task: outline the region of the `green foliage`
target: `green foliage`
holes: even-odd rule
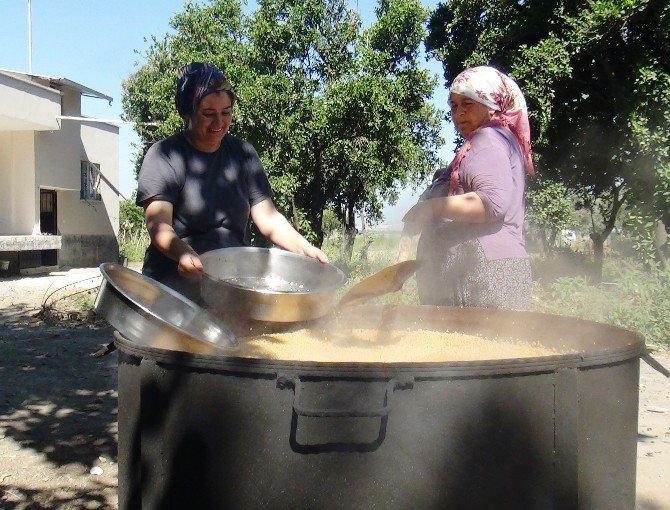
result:
[[[604,277],[606,282],[596,286],[591,285],[582,277],[568,277],[560,278],[546,287],[536,286],[534,298],[536,309],[542,312],[573,316],[606,323],[636,331],[642,335],[647,343],[658,345],[670,346],[670,316],[667,312],[670,308],[670,271],[655,270],[649,273],[634,265],[613,259],[604,265]]]
[[[120,230],[127,234],[135,234],[144,230],[144,213],[143,208],[135,204],[135,192],[130,199],[121,200],[119,204],[120,224]]]
[[[340,230],[341,226],[338,219],[336,214],[331,208],[327,208],[324,212],[323,218],[322,229],[324,235],[324,239],[335,234]]]
[[[626,222],[626,227],[632,234],[634,239],[633,244],[638,257],[647,267],[655,267],[657,263],[654,244],[655,239],[654,232],[654,221],[650,220],[648,215],[641,211],[641,204],[637,203],[627,215]]]
[[[125,199],[120,202],[120,225],[118,238],[120,255],[130,261],[135,262],[139,262],[143,260],[145,251],[149,244],[150,240],[144,224],[144,214],[143,209],[135,204],[135,194],[129,199]]]
[[[75,294],[71,297],[74,303],[73,307],[79,310],[86,311],[86,312],[94,310],[94,306],[96,294],[89,291],[84,292],[79,292]]]
[[[561,239],[560,235],[562,231],[576,226],[576,220],[574,216],[574,201],[568,189],[561,183],[539,179],[527,193],[527,212],[526,217],[530,225],[537,233],[541,239],[545,253],[552,251]]]
[[[150,239],[148,234],[145,229],[144,231],[134,234],[125,234],[119,237],[119,250],[120,256],[124,258],[129,262],[142,262],[144,259],[145,253],[150,243]]]
[[[419,46],[425,34],[423,25],[428,15],[418,0],[384,0],[377,5],[377,21],[363,33],[358,15],[348,8],[346,0],[261,0],[252,16],[244,15],[237,0],[212,0],[202,5],[188,2],[172,22],[173,31],[160,39],[154,37],[144,56],[144,62],[124,83],[123,107],[127,118],[136,121],[142,142],[138,156],[139,162],[150,144],[180,128],[181,124],[172,104],[174,80],[178,67],[192,60],[210,60],[219,66],[231,78],[239,97],[231,132],[250,141],[257,149],[272,184],[277,206],[307,238],[321,244],[324,210],[331,209],[349,232],[355,232],[354,221],[356,211],[363,211],[371,222],[380,217],[383,201],[394,198],[406,182],[432,172],[437,163],[436,151],[439,144],[440,113],[428,104],[437,80],[418,67]]]

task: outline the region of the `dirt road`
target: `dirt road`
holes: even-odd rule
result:
[[[0,508],[18,510],[55,508],[62,509],[116,509],[117,463],[117,434],[116,353],[96,359],[90,355],[111,340],[112,329],[102,323],[91,323],[90,318],[77,314],[74,299],[87,299],[86,289],[90,289],[89,300],[101,280],[97,268],[59,272],[40,277],[0,279]],[[670,510],[670,380],[641,362],[637,479],[637,510]],[[44,322],[44,317],[35,317],[48,294],[62,288],[47,300],[57,323]],[[670,356],[667,352],[656,354],[657,359],[670,369]],[[62,298],[80,290],[78,297]]]
[[[17,510],[57,508],[70,509],[116,509],[117,459],[116,409],[117,405],[116,357],[95,358],[90,355],[111,340],[112,330],[107,325],[91,323],[89,318],[78,313],[74,300],[85,298],[84,293],[65,299],[69,295],[85,289],[96,289],[100,281],[98,270],[74,270],[40,277],[0,279],[0,508]],[[47,323],[37,315],[46,299],[54,311],[55,323]]]

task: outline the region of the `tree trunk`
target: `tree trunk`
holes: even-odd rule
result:
[[[353,247],[356,235],[356,230],[355,226],[353,227],[345,227],[344,237],[344,241],[343,245],[342,250],[343,259],[348,263],[351,261],[353,252]]]
[[[293,227],[297,230],[299,230],[299,218],[298,211],[295,200],[295,195],[291,195],[291,203],[292,211],[293,223]]]
[[[355,219],[354,208],[352,204],[348,204],[344,213],[344,241],[342,251],[343,258],[348,264],[351,260],[353,252],[353,247],[357,231],[355,224]]]
[[[605,226],[601,232],[593,232],[589,235],[593,243],[593,275],[595,283],[602,283],[602,274],[604,254],[604,243],[614,229],[615,224],[618,213],[626,199],[626,193],[623,194],[620,186],[613,185],[611,190],[612,196],[612,205],[605,220]]]
[[[670,248],[668,245],[668,232],[666,224],[659,218],[655,223],[654,249],[657,258],[662,269],[670,269]]]
[[[546,233],[546,230],[544,226],[540,226],[540,234],[541,244],[543,252],[543,254],[545,257],[549,255],[550,251],[550,247],[548,237]]]
[[[310,221],[310,225],[315,235],[314,245],[321,248],[324,239],[323,226],[323,210],[326,205],[319,205],[320,209],[316,209],[312,212]]]
[[[366,226],[365,210],[361,211],[361,229],[363,237],[363,243],[360,255],[360,259],[362,263],[367,264],[368,260],[368,249],[369,245],[368,240],[368,234]]]
[[[548,241],[547,250],[548,253],[552,253],[555,251],[556,247],[556,240],[557,234],[556,230],[552,229],[550,232]]]
[[[590,235],[593,245],[593,273],[594,283],[602,283],[602,274],[604,254],[604,244],[606,237],[600,233],[591,233]]]

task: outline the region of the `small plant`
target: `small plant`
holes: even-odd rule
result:
[[[142,262],[146,249],[149,245],[150,241],[148,233],[145,228],[143,211],[141,207],[134,204],[134,196],[130,199],[125,199],[120,202],[120,226],[118,238],[120,256],[131,262]]]
[[[77,290],[68,285],[60,288],[52,292],[44,299],[40,309],[36,316],[48,323],[53,323],[68,327],[73,327],[83,323],[94,323],[101,320],[93,313],[97,288]]]
[[[146,250],[150,243],[148,232],[144,230],[139,232],[120,232],[119,237],[119,251],[121,256],[131,262],[139,262],[143,261]]]

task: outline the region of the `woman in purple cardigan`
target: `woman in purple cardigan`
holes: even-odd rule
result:
[[[403,246],[409,236],[420,235],[416,258],[424,262],[417,275],[420,303],[433,305],[487,307],[526,310],[531,308],[531,273],[523,237],[525,173],[534,175],[530,139],[530,131],[525,100],[517,85],[507,76],[494,68],[482,66],[465,70],[455,78],[450,87],[450,104],[452,120],[465,141],[448,167],[438,174],[423,199],[408,211],[404,218]]]

